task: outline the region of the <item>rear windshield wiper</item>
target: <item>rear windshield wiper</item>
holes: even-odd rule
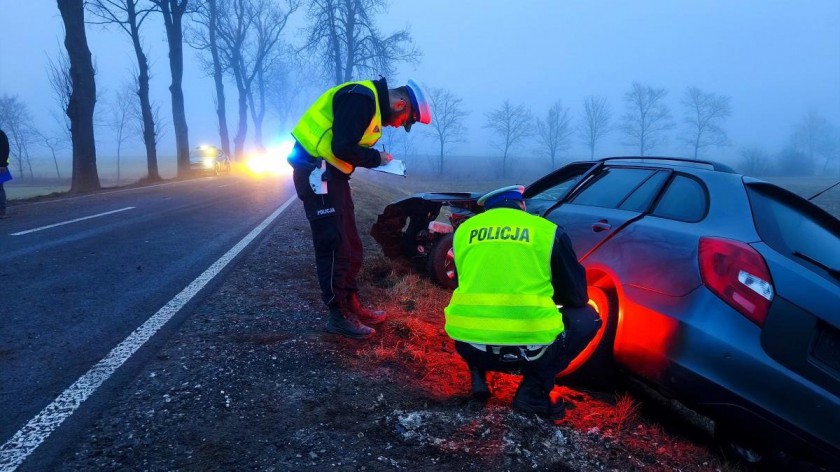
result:
[[[811,263],[820,267],[825,270],[834,278],[840,280],[840,270],[832,268],[828,266],[805,254],[795,250],[792,254],[803,259]]]

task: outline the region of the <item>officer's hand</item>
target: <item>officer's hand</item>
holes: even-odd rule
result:
[[[380,165],[385,165],[392,161],[393,159],[392,155],[386,152],[382,151],[380,151],[380,157],[381,161]]]

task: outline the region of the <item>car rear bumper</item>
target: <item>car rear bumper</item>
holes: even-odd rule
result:
[[[674,383],[679,385],[679,398],[697,411],[714,419],[716,425],[724,428],[736,437],[744,438],[746,443],[753,444],[766,445],[773,449],[782,450],[797,456],[815,459],[827,464],[840,464],[840,450],[831,435],[824,431],[810,431],[803,427],[792,423],[712,381],[676,364],[670,369]],[[801,403],[799,410],[808,408],[807,400],[796,400]],[[821,415],[817,410],[809,414]],[[762,388],[775,388],[765,384]]]
[[[633,342],[629,347],[638,351],[630,360],[636,360],[629,369],[643,361],[647,365],[661,365],[660,369],[641,373],[643,377],[652,381],[684,403],[758,444],[767,444],[792,453],[840,463],[840,397],[799,375],[768,356],[761,345],[760,329],[702,287],[680,300],[625,287],[625,324],[633,313],[647,319],[635,319],[632,323],[644,323],[647,327],[666,326],[657,342]],[[617,353],[617,359],[626,363],[629,356]],[[648,353],[642,352],[646,346],[655,346]]]

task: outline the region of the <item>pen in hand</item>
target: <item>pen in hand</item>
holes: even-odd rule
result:
[[[387,151],[385,146],[383,144],[382,151],[380,151],[380,157],[381,161],[380,165],[385,165],[391,162],[393,158]]]

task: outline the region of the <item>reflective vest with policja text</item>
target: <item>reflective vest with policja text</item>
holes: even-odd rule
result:
[[[526,345],[551,344],[564,329],[562,317],[553,300],[550,260],[556,229],[555,224],[517,209],[497,208],[485,212],[464,221],[454,234],[453,249],[458,277],[458,286],[453,293],[450,303],[445,309],[446,320],[445,331],[454,340],[491,345]]]
[[[372,81],[362,81],[358,82],[348,82],[332,88],[328,90],[315,101],[304,114],[291,133],[295,138],[310,155],[322,158],[345,174],[353,173],[354,166],[336,157],[332,150],[333,132],[333,100],[337,92],[348,86],[364,87],[372,91],[375,104],[375,113],[358,144],[363,147],[372,147],[380,138],[382,134],[381,114],[378,93]]]

